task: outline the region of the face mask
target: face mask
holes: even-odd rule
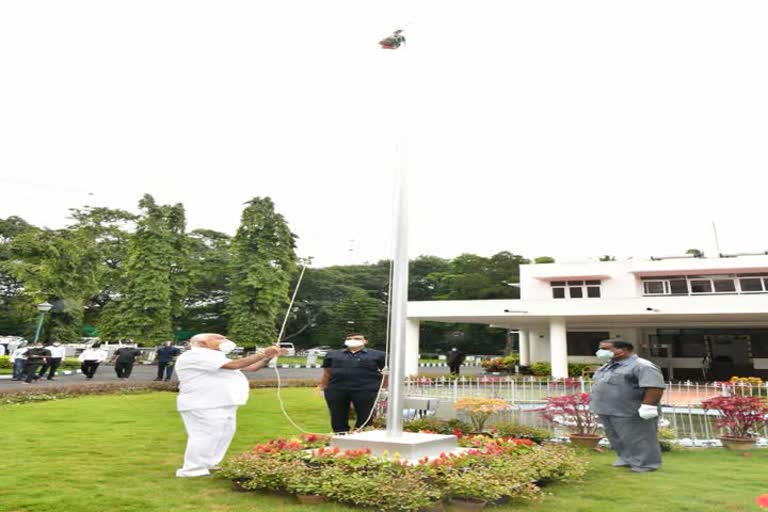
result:
[[[361,340],[357,339],[347,339],[344,343],[346,347],[351,348],[358,348],[362,347],[365,343]]]
[[[605,349],[600,349],[595,353],[596,357],[600,359],[602,361],[607,361],[611,360],[614,356],[614,354],[612,351]]]
[[[233,351],[237,346],[235,343],[229,340],[226,340],[219,345],[219,351],[223,352],[223,353],[227,354]]]

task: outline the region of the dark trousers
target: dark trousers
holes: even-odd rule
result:
[[[29,383],[35,378],[37,377],[37,369],[42,362],[29,362],[29,359],[25,364],[24,369],[24,373],[22,379]]]
[[[95,360],[87,360],[81,363],[81,369],[82,372],[87,378],[92,379],[100,363]]]
[[[460,374],[460,371],[461,363],[449,363],[449,369],[451,374],[458,375]]]
[[[13,380],[21,380],[23,375],[24,375],[24,371],[26,360],[18,358],[14,361],[13,368],[13,374],[12,376]]]
[[[157,380],[162,380],[164,377],[166,381],[170,380],[173,373],[174,367],[174,361],[160,361],[158,363]]]
[[[338,433],[345,432],[349,432],[349,417],[350,405],[354,406],[356,417],[357,417],[355,427],[360,428],[364,425],[374,406],[378,392],[378,390],[372,391],[353,391],[325,389],[325,399],[328,406],[331,418],[331,423],[333,431]]]
[[[41,368],[39,372],[39,377],[43,377],[48,370],[48,380],[52,379],[56,371],[61,364],[63,358],[48,358]]]
[[[132,371],[133,366],[134,362],[119,362],[119,361],[115,363],[115,371],[118,378],[129,378]]]

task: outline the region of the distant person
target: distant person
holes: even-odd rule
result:
[[[27,350],[26,355],[26,359],[24,367],[24,374],[23,381],[28,384],[32,382],[33,379],[38,379],[37,370],[41,365],[45,364],[46,360],[50,355],[49,351],[45,349],[42,342],[35,342],[32,347]]]
[[[447,363],[449,367],[451,375],[460,375],[460,369],[466,357],[466,355],[455,347],[447,354]]]
[[[115,351],[111,361],[114,365],[116,374],[119,379],[128,379],[130,376],[136,359],[141,355],[141,351],[134,347],[122,347]]]
[[[349,421],[350,405],[354,406],[356,417],[356,430],[364,427],[368,421],[373,419],[371,412],[374,407],[384,377],[382,371],[386,364],[386,354],[381,351],[365,348],[367,341],[363,334],[353,333],[347,336],[344,342],[346,349],[328,352],[323,360],[322,366],[324,370],[319,386],[322,391],[330,413],[332,430],[337,433],[345,433],[350,430]]]
[[[16,345],[16,348],[11,353],[9,359],[13,366],[12,380],[17,381],[21,380],[23,374],[26,361],[26,353],[28,350],[26,341]]]
[[[46,361],[41,368],[37,377],[42,378],[45,374],[47,370],[48,373],[47,380],[53,380],[57,369],[59,368],[65,356],[66,348],[62,346],[60,342],[56,341],[45,348],[50,352],[50,357],[46,359]]]
[[[160,347],[156,351],[158,367],[156,381],[162,381],[165,374],[164,381],[170,381],[174,368],[174,363],[176,358],[182,351],[178,348],[173,346],[172,341],[167,341]]]
[[[81,353],[78,358],[81,364],[81,372],[85,375],[87,379],[92,379],[101,363],[105,361],[108,357],[107,352],[100,348],[100,344],[94,344],[93,346],[88,348]]]
[[[246,403],[249,396],[249,383],[242,371],[256,371],[264,367],[272,356],[284,355],[288,351],[277,346],[269,347],[250,356],[232,360],[226,356],[237,347],[235,343],[218,334],[199,334],[191,337],[189,350],[180,355],[176,363],[176,370],[179,381],[179,392],[177,398],[177,408],[182,418],[188,437],[183,466],[175,472],[177,477],[201,477],[219,469],[218,465],[225,455],[236,430],[236,417],[238,407]]]

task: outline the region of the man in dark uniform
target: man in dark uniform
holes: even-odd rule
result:
[[[37,374],[37,369],[46,362],[47,358],[51,355],[49,350],[45,349],[42,342],[36,342],[33,347],[27,350],[26,354],[26,359],[24,367],[24,374],[23,381],[28,384],[34,379],[39,378]]]
[[[600,343],[596,356],[606,363],[594,373],[590,404],[591,411],[598,415],[612,448],[617,454],[617,460],[613,463],[613,467],[628,467],[634,472],[645,472],[654,471],[661,466],[661,454],[657,434],[659,405],[665,386],[662,374],[659,368],[651,362],[634,354],[634,346],[629,342],[617,340],[607,340]]]
[[[384,352],[365,348],[367,341],[364,335],[352,332],[345,340],[346,349],[329,352],[324,358],[322,366],[324,370],[319,387],[323,392],[329,409],[333,432],[344,433],[349,431],[349,419],[350,403],[354,406],[356,417],[356,430],[366,425],[376,400],[383,378],[382,370],[386,365]]]
[[[465,354],[454,347],[447,355],[447,363],[450,369],[450,373],[454,375],[459,375],[461,366],[466,358]]]
[[[134,347],[121,347],[113,354],[112,362],[114,365],[116,374],[119,379],[127,379],[130,377],[135,359],[141,355],[141,351]]]
[[[181,353],[180,349],[174,347],[171,341],[167,341],[160,347],[156,350],[157,358],[158,368],[156,381],[162,381],[165,373],[165,381],[170,381],[173,371],[175,358]]]

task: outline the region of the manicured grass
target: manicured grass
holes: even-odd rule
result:
[[[3,430],[3,463],[0,472],[0,509],[4,512],[99,512],[110,510],[123,512],[198,511],[232,512],[271,511],[348,511],[348,507],[332,504],[302,506],[287,498],[250,493],[231,492],[229,482],[219,478],[177,479],[173,473],[182,461],[185,439],[183,425],[175,409],[175,394],[159,392],[150,394],[95,396],[21,405],[0,407],[0,424]],[[759,510],[753,501],[758,494],[767,493],[768,450],[757,450],[749,457],[721,450],[678,452],[666,456],[663,470],[652,474],[633,474],[621,469],[610,469],[611,454],[588,454],[593,464],[585,480],[545,488],[551,494],[541,502],[494,508],[499,511],[562,512],[651,512],[655,511],[678,512],[743,512]],[[238,453],[267,438],[294,435],[294,431],[280,412],[273,389],[253,390],[249,404],[240,409],[238,431],[229,454]],[[297,422],[309,430],[326,431],[329,423],[324,403],[312,389],[284,389],[286,407]]]

